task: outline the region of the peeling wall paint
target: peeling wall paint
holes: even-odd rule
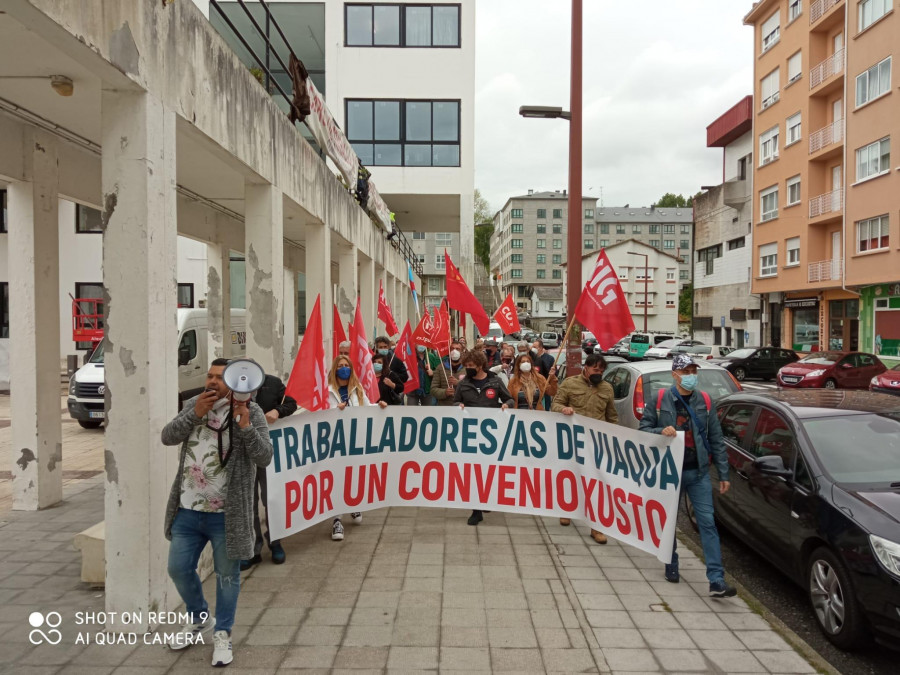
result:
[[[37,460],[32,450],[24,447],[21,451],[21,456],[16,462],[23,472],[27,469],[29,463]]]
[[[126,376],[132,376],[136,371],[136,367],[132,358],[133,351],[120,346],[119,351],[119,359],[123,367]]]
[[[118,484],[119,479],[117,465],[115,457],[112,451],[106,449],[104,453],[105,469],[108,482]]]
[[[48,461],[48,471],[54,471],[58,464],[62,462],[62,443],[60,442],[55,444],[55,451],[50,457]]]

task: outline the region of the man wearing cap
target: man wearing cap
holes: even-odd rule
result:
[[[673,358],[672,370],[674,385],[659,392],[654,400],[646,402],[644,413],[639,426],[640,430],[672,437],[679,431],[684,431],[684,453],[681,488],[687,491],[697,520],[704,557],[706,562],[710,596],[716,598],[734,597],[736,590],[725,581],[720,542],[713,515],[712,487],[709,473],[710,455],[715,463],[719,479],[719,494],[724,494],[730,489],[728,461],[720,424],[708,394],[697,389],[698,380],[697,375],[698,366],[688,354],[680,353]],[[674,583],[679,582],[678,554],[673,550],[672,561],[665,566],[665,580]]]

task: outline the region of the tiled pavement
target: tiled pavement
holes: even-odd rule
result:
[[[268,560],[244,575],[234,632],[235,660],[230,669],[245,673],[302,672],[653,672],[814,673],[813,668],[740,599],[710,600],[702,564],[682,546],[682,584],[665,583],[661,566],[653,557],[613,542],[601,547],[586,537],[587,528],[561,527],[555,520],[491,512],[478,528],[466,526],[467,511],[405,508],[368,512],[360,527],[347,523],[345,541],[331,542],[328,522],[286,540],[287,563],[277,567]],[[192,673],[209,669],[211,646],[196,646],[178,653],[156,646],[75,646],[74,611],[103,608],[103,593],[80,584],[78,554],[70,545],[73,535],[102,518],[102,476],[67,486],[64,506],[36,513],[13,512],[0,518],[0,671],[4,673]],[[35,610],[61,612],[63,640],[58,646],[29,644],[28,615]],[[214,580],[205,583],[207,597],[214,600]]]

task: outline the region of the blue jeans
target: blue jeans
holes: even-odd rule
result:
[[[707,576],[709,583],[724,582],[724,571],[719,537],[713,515],[713,502],[711,480],[708,472],[701,473],[698,469],[683,470],[682,479],[682,490],[687,492],[692,504],[699,529],[702,550],[706,562]],[[677,556],[673,547],[673,555],[672,564],[677,563]],[[674,544],[677,546],[677,536]]]
[[[199,623],[201,618],[198,614],[208,612],[208,605],[204,597],[201,580],[197,572],[197,567],[201,553],[208,541],[212,544],[216,579],[216,630],[232,631],[240,587],[240,560],[230,559],[226,552],[225,513],[209,513],[179,508],[172,525],[168,565],[168,572],[195,623]]]
[[[406,395],[406,406],[431,406],[436,404],[434,397],[429,393],[418,394],[414,392]]]

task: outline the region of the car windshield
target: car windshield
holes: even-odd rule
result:
[[[727,354],[727,358],[732,359],[740,359],[747,358],[753,354],[757,350],[753,349],[737,349]]]
[[[698,382],[697,389],[707,392],[713,402],[727,395],[740,390],[727,371],[719,369],[702,369],[698,369]],[[659,389],[672,387],[673,383],[673,378],[671,370],[643,374],[644,400],[656,402]]]
[[[97,345],[89,358],[88,362],[96,364],[104,364],[104,354],[106,341],[105,336]]]
[[[639,335],[634,335],[631,339],[631,343],[638,344],[648,344],[650,341],[649,335],[643,334]]]
[[[827,352],[821,353],[812,353],[800,359],[799,363],[807,363],[821,365],[833,365],[843,356],[841,353],[833,352]]]
[[[838,483],[853,484],[891,483],[900,481],[900,412],[824,417],[803,420],[803,425],[827,473]]]
[[[699,354],[704,355],[711,354],[712,348],[708,346],[696,346],[684,348],[686,352],[693,354]]]
[[[657,344],[655,347],[662,349],[671,348],[679,344],[680,340],[676,339],[668,339]]]

